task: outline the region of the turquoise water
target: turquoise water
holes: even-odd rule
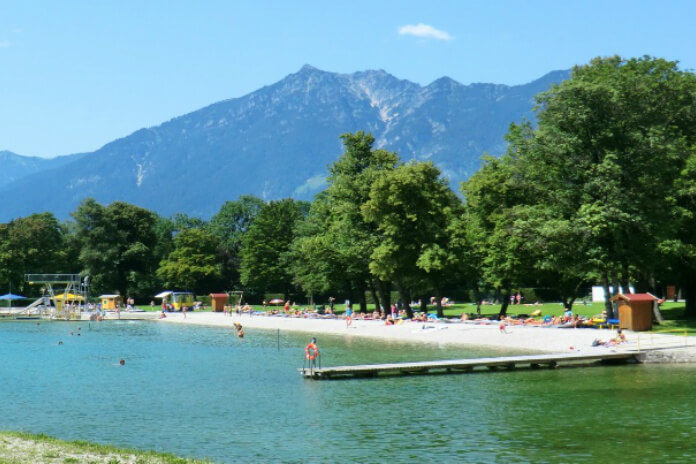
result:
[[[276,332],[248,330],[245,340],[234,338],[228,329],[178,326],[143,322],[84,323],[0,322],[0,392],[0,429],[11,429],[169,452],[186,456],[208,457],[223,462],[584,462],[696,462],[695,366],[627,366],[507,372],[444,376],[418,376],[320,382],[303,380],[297,373],[307,336],[281,332],[279,350]],[[319,340],[325,364],[334,364],[436,359],[511,353],[468,350],[321,336]],[[127,360],[124,367],[118,366],[119,357]]]

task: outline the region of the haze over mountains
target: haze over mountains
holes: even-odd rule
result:
[[[307,200],[323,188],[328,167],[342,152],[339,134],[362,130],[374,133],[378,146],[398,152],[402,159],[433,160],[455,186],[478,169],[482,153],[501,154],[505,148],[504,136],[511,122],[533,117],[534,95],[567,78],[569,71],[554,71],[528,84],[516,86],[489,84],[463,85],[445,76],[425,86],[399,79],[381,70],[341,74],[322,71],[306,65],[297,73],[242,97],[219,102],[151,128],[142,129],[106,145],[92,153],[73,155],[47,160],[0,151],[0,198],[0,222],[37,212],[50,211],[64,219],[86,197],[93,197],[103,203],[122,200],[148,208],[166,216],[179,212],[204,217],[214,214],[224,201],[246,194],[253,194],[270,200],[289,196]]]

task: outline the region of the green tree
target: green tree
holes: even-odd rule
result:
[[[672,219],[666,225],[672,232],[660,244],[660,251],[665,259],[668,276],[673,278],[680,283],[686,302],[686,315],[691,318],[696,317],[696,149],[692,148],[690,157],[675,182],[675,187],[668,200],[674,205],[671,209]]]
[[[0,283],[6,285],[5,290],[11,286],[15,292],[30,290],[26,287],[24,280],[24,273],[52,273],[60,271],[66,266],[65,260],[66,256],[63,254],[64,232],[57,220],[51,213],[42,213],[16,219],[6,224],[0,224]],[[76,272],[75,268],[71,272]]]
[[[212,217],[207,227],[210,232],[218,239],[219,245],[217,251],[217,255],[221,265],[221,277],[224,285],[234,287],[239,285],[240,252],[242,245],[242,238],[264,204],[262,200],[254,196],[242,195],[238,200],[225,202],[216,215]]]
[[[384,281],[396,282],[398,289],[433,290],[436,294],[438,315],[442,317],[442,288],[446,283],[455,281],[462,276],[461,272],[460,252],[455,246],[453,222],[461,213],[461,202],[441,176],[440,170],[431,163],[414,163],[402,165],[380,177],[372,185],[369,201],[361,207],[365,220],[376,225],[381,237],[371,254],[369,267],[371,272]]]
[[[365,220],[360,209],[370,200],[370,192],[373,184],[398,166],[399,158],[395,153],[373,148],[375,139],[371,134],[360,131],[353,134],[343,134],[344,153],[330,168],[327,180],[326,199],[330,209],[330,213],[324,226],[324,243],[330,245],[333,250],[331,256],[333,261],[332,270],[339,266],[343,269],[343,280],[349,283],[353,295],[357,294],[362,311],[366,310],[365,290],[373,290],[373,297],[378,294],[381,305],[388,309],[390,302],[390,284],[371,274],[369,266],[373,251],[380,241],[380,234],[375,223]]]
[[[521,287],[530,280],[531,262],[523,236],[518,235],[514,226],[516,219],[516,208],[525,203],[529,197],[529,186],[522,177],[518,161],[514,156],[507,154],[498,159],[490,157],[484,158],[484,166],[461,186],[466,201],[464,219],[468,244],[472,249],[472,254],[478,258],[478,274],[485,287],[492,289],[502,298],[501,315],[505,315],[512,291]]]
[[[524,237],[543,237],[543,243],[548,245],[535,268],[549,271],[569,282],[600,278],[608,292],[609,284],[628,284],[629,280],[658,272],[661,263],[659,246],[674,235],[674,228],[664,226],[674,219],[671,201],[675,174],[683,169],[696,135],[696,75],[678,70],[677,63],[649,57],[629,59],[612,57],[595,59],[587,65],[575,67],[570,79],[538,96],[538,127],[534,131],[527,125],[510,127],[508,156],[516,158],[514,172],[510,173],[522,186],[534,186],[517,206],[517,210],[508,210],[506,216],[513,219],[519,212],[529,222],[517,230],[526,230]]]
[[[219,280],[221,267],[216,258],[216,252],[219,244],[215,236],[205,230],[197,228],[192,228],[181,231],[174,239],[174,248],[165,259],[161,260],[157,273],[167,287],[198,292],[212,290],[211,285]]]
[[[158,243],[158,218],[155,213],[128,203],[116,202],[104,207],[92,199],[85,199],[72,215],[76,224],[76,236],[81,248],[79,259],[85,273],[92,277],[92,286],[95,292],[107,292],[118,291],[121,295],[148,298],[156,288],[155,273],[158,263],[155,253]]]
[[[291,270],[286,258],[288,254],[293,237],[295,224],[306,214],[309,206],[304,202],[298,202],[291,199],[286,199],[278,201],[272,201],[262,207],[242,239],[240,271],[241,283],[260,292],[273,291],[282,291],[286,296],[292,292],[293,287]]]
[[[298,285],[306,292],[314,297],[333,291],[340,291],[350,294],[350,281],[344,272],[346,264],[343,259],[343,255],[334,247],[334,239],[330,229],[331,219],[331,206],[325,191],[317,195],[311,205],[308,215],[296,224],[294,238],[287,256],[287,261],[291,266],[294,283]]]

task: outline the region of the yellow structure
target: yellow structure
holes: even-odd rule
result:
[[[54,298],[54,299],[71,303],[74,302],[83,302],[85,298],[81,295],[77,295],[72,293],[67,293],[69,294],[56,294]]]
[[[117,306],[122,305],[122,299],[120,295],[110,294],[107,294],[99,296],[103,310],[115,310]]]
[[[194,294],[191,292],[181,292],[165,291],[155,295],[155,298],[162,299],[165,304],[171,305],[172,309],[176,311],[180,311],[183,306],[190,308],[192,308],[194,304]]]
[[[84,296],[72,293],[63,293],[61,294],[56,294],[53,298],[56,310],[56,314],[60,315],[64,315],[70,320],[69,313],[71,309],[71,305],[84,302]],[[72,309],[76,308],[72,305]]]

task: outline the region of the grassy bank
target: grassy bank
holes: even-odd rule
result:
[[[58,463],[65,464],[75,463],[114,464],[184,464],[207,463],[212,461],[193,460],[182,458],[170,454],[121,448],[82,441],[65,441],[44,435],[36,435],[19,432],[7,432],[0,432],[0,463],[15,464],[23,463],[50,464]]]

